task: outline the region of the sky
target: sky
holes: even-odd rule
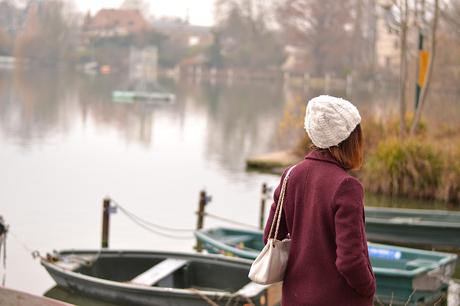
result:
[[[146,1],[150,4],[150,12],[154,17],[169,16],[175,16],[185,18],[188,12],[190,23],[192,24],[209,26],[213,24],[213,16],[214,0],[150,0]],[[89,10],[93,13],[97,12],[100,8],[118,8],[123,2],[123,0],[75,0],[74,2],[77,8],[81,11],[86,12]]]

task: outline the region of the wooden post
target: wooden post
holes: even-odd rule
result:
[[[265,212],[266,196],[268,191],[267,184],[263,182],[262,187],[261,199],[260,210],[260,218],[259,227],[262,231],[264,229],[265,217]]]
[[[103,208],[102,229],[102,233],[101,248],[108,248],[109,246],[109,231],[110,211],[110,202],[111,202],[110,198],[104,198],[103,203]]]
[[[207,203],[208,197],[207,199],[206,191],[202,190],[200,193],[199,200],[199,204],[197,214],[197,223],[196,230],[199,230],[203,228],[204,223],[205,207]],[[202,252],[202,242],[198,239],[197,239],[195,248],[197,252]]]

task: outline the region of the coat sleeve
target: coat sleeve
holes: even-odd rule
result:
[[[336,240],[336,266],[338,270],[352,288],[359,294],[363,296],[374,296],[376,287],[375,279],[366,250],[367,246],[364,223],[363,196],[364,195],[363,188],[357,179],[350,177],[342,181],[334,197],[334,207],[335,213],[334,217]]]
[[[280,182],[276,189],[275,189],[273,198],[274,202],[272,203],[268,219],[267,219],[264,231],[263,240],[265,245],[267,243],[268,237],[270,230],[271,225],[273,220],[276,208],[280,195],[282,183],[286,174],[288,170],[285,170],[280,180]],[[285,210],[283,209],[279,228],[278,235],[277,239],[281,240],[285,238],[288,234],[284,212]]]

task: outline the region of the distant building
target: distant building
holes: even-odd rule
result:
[[[191,57],[190,57],[183,59],[178,65],[179,70],[180,69],[181,73],[190,73],[197,70],[198,69],[206,69],[210,67],[210,63],[209,58],[205,55],[201,53]]]
[[[125,35],[140,33],[150,28],[147,22],[139,11],[134,9],[101,9],[94,17],[86,16],[83,28],[85,36],[89,38],[98,37],[104,37],[127,36]]]
[[[6,35],[11,38],[15,38],[18,33],[22,28],[26,17],[26,10],[16,8],[14,5],[7,1],[0,1],[0,31]]]
[[[392,72],[398,72],[400,67],[400,37],[399,28],[394,20],[392,20],[392,16],[387,14],[381,8],[377,15],[377,38],[375,46],[376,48],[376,59],[378,67]],[[409,30],[407,38],[408,44],[408,48],[411,48],[416,42],[416,34],[413,28],[409,27]]]
[[[156,46],[151,46],[140,49],[135,47],[131,47],[130,51],[129,64],[129,78],[132,80],[141,80],[156,81],[157,76],[158,51]]]
[[[286,58],[285,62],[282,64],[281,69],[284,73],[287,73],[292,76],[304,76],[308,71],[308,61],[307,63],[308,54],[306,50],[295,46],[286,46],[285,48]]]
[[[213,37],[212,32],[210,27],[193,25],[189,24],[188,22],[178,18],[163,18],[159,19],[152,20],[152,26],[155,31],[162,33],[166,35],[173,41],[183,45],[191,47],[196,46],[210,45],[213,41]]]

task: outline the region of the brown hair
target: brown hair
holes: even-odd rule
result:
[[[356,170],[362,167],[364,156],[362,131],[359,123],[352,132],[349,137],[337,145],[324,150],[328,150],[331,154],[342,166],[346,170]],[[318,148],[314,147],[313,148],[318,150]]]

